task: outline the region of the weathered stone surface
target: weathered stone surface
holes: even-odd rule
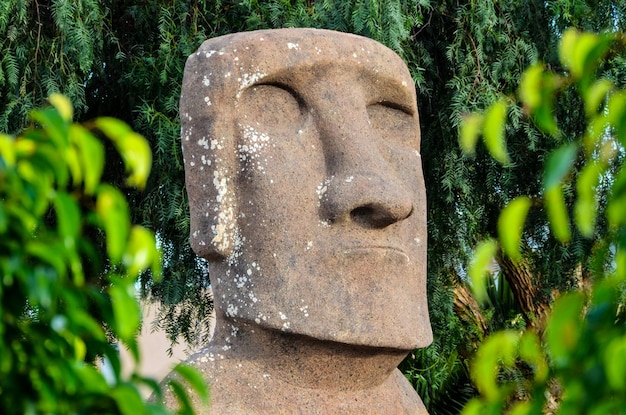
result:
[[[191,217],[191,244],[198,254],[208,259],[217,315],[217,328],[211,344],[188,360],[205,374],[212,386],[212,414],[247,414],[426,413],[420,399],[396,368],[408,351],[430,344],[432,338],[426,302],[426,204],[419,146],[420,134],[414,86],[408,70],[398,56],[377,42],[353,35],[315,29],[282,29],[232,34],[206,41],[187,61],[181,100],[182,140]]]

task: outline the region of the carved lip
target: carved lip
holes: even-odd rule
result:
[[[408,254],[402,249],[394,246],[386,245],[355,245],[351,246],[343,247],[342,252],[347,255],[356,254],[364,254],[381,253],[401,256],[407,263],[411,263],[411,260]]]

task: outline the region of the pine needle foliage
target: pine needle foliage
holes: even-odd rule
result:
[[[79,121],[105,115],[122,119],[150,140],[154,156],[153,173],[143,194],[128,192],[134,220],[154,229],[164,250],[163,281],[157,285],[144,281],[145,292],[166,304],[159,321],[173,340],[201,341],[212,305],[205,266],[188,248],[189,223],[179,140],[178,102],[185,59],[207,38],[239,31],[285,27],[317,27],[365,35],[388,45],[407,62],[417,87],[422,133],[422,154],[428,194],[429,257],[428,262],[430,307],[436,339],[432,348],[415,354],[415,361],[405,365],[426,380],[414,382],[428,402],[432,414],[454,412],[435,403],[454,385],[463,385],[467,381],[463,339],[476,331],[471,322],[459,320],[452,306],[451,288],[467,276],[466,264],[477,241],[496,234],[498,211],[517,194],[541,197],[541,173],[546,154],[585,131],[583,105],[574,95],[562,94],[558,98],[558,116],[564,126],[561,138],[542,134],[516,105],[508,105],[506,138],[510,163],[505,166],[493,161],[482,144],[471,158],[462,153],[458,144],[458,129],[464,116],[514,94],[524,68],[538,61],[558,70],[557,41],[569,25],[596,32],[626,29],[626,0],[533,0],[521,2],[489,0],[256,0],[172,1],[158,0],[3,0],[0,4],[0,131],[15,132],[23,127],[29,114],[50,92],[62,92],[72,100]],[[524,231],[525,261],[532,266],[532,273],[546,295],[574,285],[593,268],[602,266],[585,260],[593,250],[607,249],[580,235],[573,235],[574,243],[565,247],[546,232],[547,220],[539,207],[532,205]],[[620,88],[626,84],[626,53],[609,56],[600,70]],[[120,183],[124,176],[121,162],[104,173],[108,181]],[[568,189],[567,206],[572,209],[576,189]],[[421,373],[418,367],[435,368],[435,372]],[[115,161],[114,150],[106,158]],[[488,317],[494,310],[483,310]]]

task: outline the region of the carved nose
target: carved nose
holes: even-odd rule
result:
[[[381,229],[407,218],[413,213],[413,204],[410,195],[393,181],[385,179],[377,175],[359,174],[345,177],[335,177],[328,185],[328,189],[322,200],[323,214],[330,223],[343,223],[350,222],[362,227],[372,229]]]

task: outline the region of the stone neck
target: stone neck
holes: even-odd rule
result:
[[[301,388],[322,389],[344,391],[366,389],[378,386],[386,381],[409,351],[404,350],[358,346],[319,340],[310,337],[268,329],[236,319],[229,319],[219,316],[212,345],[224,351],[225,357],[248,361],[266,375]]]

